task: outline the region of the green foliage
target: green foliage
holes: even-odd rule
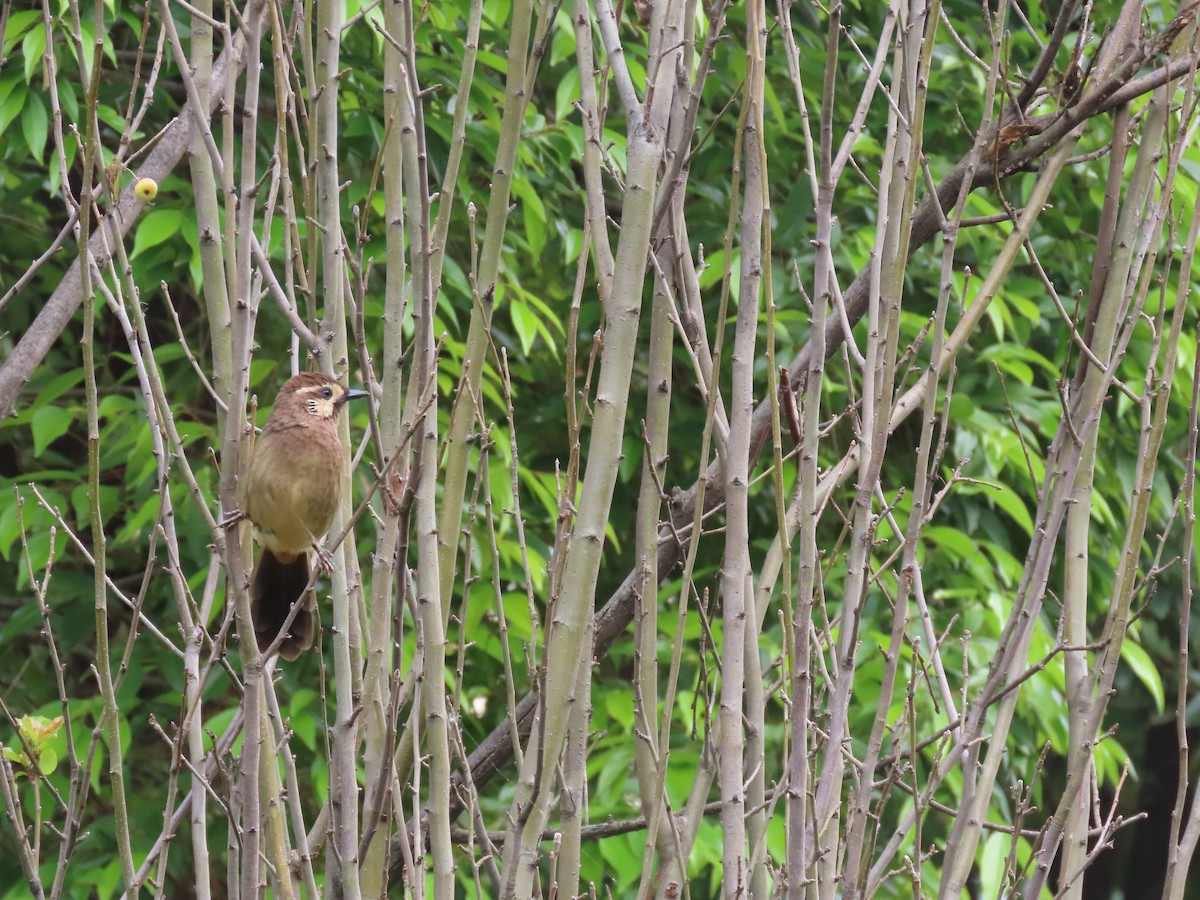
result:
[[[59,757],[54,745],[56,737],[64,722],[63,716],[53,717],[25,715],[17,720],[18,734],[8,747],[0,743],[0,750],[8,761],[13,764],[13,772],[18,775],[28,775],[36,771],[46,777],[55,771]]]

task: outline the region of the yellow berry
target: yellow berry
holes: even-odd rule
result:
[[[134,189],[135,194],[139,200],[148,203],[154,200],[158,191],[158,187],[157,182],[150,178],[142,178],[136,182]]]

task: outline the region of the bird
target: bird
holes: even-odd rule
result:
[[[272,410],[254,447],[240,490],[241,517],[252,522],[254,536],[261,549],[250,582],[251,615],[258,649],[264,653],[277,638],[295,603],[300,605],[277,650],[281,658],[293,661],[313,644],[315,633],[315,598],[312,590],[306,590],[310,579],[310,552],[316,553],[318,565],[328,569],[330,562],[317,543],[330,527],[341,500],[343,450],[338,437],[338,415],[348,401],[367,395],[365,391],[349,389],[327,374],[310,372],[293,375],[279,391]]]

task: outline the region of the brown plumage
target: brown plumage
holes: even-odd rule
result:
[[[252,575],[250,591],[252,616],[258,649],[262,652],[274,641],[295,603],[301,604],[278,650],[283,659],[293,660],[313,644],[315,598],[312,591],[304,592],[310,578],[309,553],[330,527],[341,499],[343,451],[338,436],[338,414],[344,403],[366,393],[348,389],[323,373],[301,373],[291,378],[280,390],[272,411],[256,443],[241,488],[243,515],[253,523],[255,539],[262,549]]]

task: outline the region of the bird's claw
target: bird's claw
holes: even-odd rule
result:
[[[329,552],[322,548],[314,545],[313,564],[316,570],[322,574],[327,575],[331,573],[333,569],[333,557]]]
[[[231,528],[247,518],[245,513],[239,509],[234,509],[217,523],[222,530]]]

